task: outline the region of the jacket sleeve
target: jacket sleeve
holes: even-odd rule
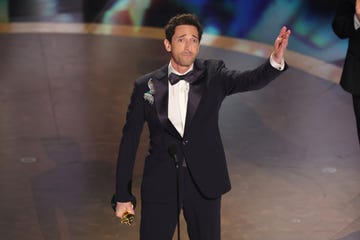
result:
[[[332,23],[332,27],[334,32],[338,37],[342,39],[349,38],[354,35],[356,31],[354,25],[354,21],[355,7],[354,3],[350,0],[338,0],[336,13]]]
[[[132,201],[134,197],[131,192],[132,178],[135,159],[137,150],[139,143],[140,138],[144,123],[144,102],[143,97],[144,91],[141,90],[141,86],[139,82],[136,82],[134,87],[129,106],[128,107],[125,124],[123,128],[121,141],[120,144],[117,162],[116,175],[116,202],[125,202]]]
[[[230,95],[235,93],[248,91],[257,90],[262,88],[268,84],[277,77],[289,67],[285,62],[285,68],[281,71],[271,66],[269,58],[264,63],[252,70],[245,71],[231,70],[226,68],[222,61],[218,71],[219,77],[221,80],[225,96],[226,95]]]

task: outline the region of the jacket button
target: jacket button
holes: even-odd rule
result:
[[[184,147],[185,146],[187,145],[189,141],[188,140],[184,140],[183,143]]]

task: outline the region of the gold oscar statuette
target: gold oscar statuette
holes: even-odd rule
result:
[[[131,214],[127,212],[126,213],[125,212],[120,220],[120,223],[127,225],[133,225],[131,224],[135,223],[135,218],[134,214]]]
[[[120,221],[120,223],[127,225],[129,225],[129,226],[135,223],[135,218],[134,214],[131,214],[127,212],[125,212],[121,218]],[[116,211],[116,203],[115,194],[114,194],[111,199],[111,205],[113,210]],[[135,210],[136,204],[136,198],[134,197],[135,198],[131,201],[133,205],[133,206]]]

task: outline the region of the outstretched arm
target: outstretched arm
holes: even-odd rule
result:
[[[272,55],[273,60],[277,63],[280,64],[283,62],[285,52],[287,48],[288,42],[289,37],[292,31],[285,26],[284,25],[281,29],[279,34],[276,39],[274,43],[274,49]],[[356,0],[359,1],[360,1],[360,0]]]

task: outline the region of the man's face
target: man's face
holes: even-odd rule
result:
[[[175,32],[172,38],[171,43],[166,39],[164,41],[165,49],[171,53],[171,61],[172,65],[175,69],[181,73],[182,71],[186,71],[191,65],[193,63],[199,52],[200,43],[199,40],[198,31],[196,27],[191,25],[180,25],[175,28]]]

